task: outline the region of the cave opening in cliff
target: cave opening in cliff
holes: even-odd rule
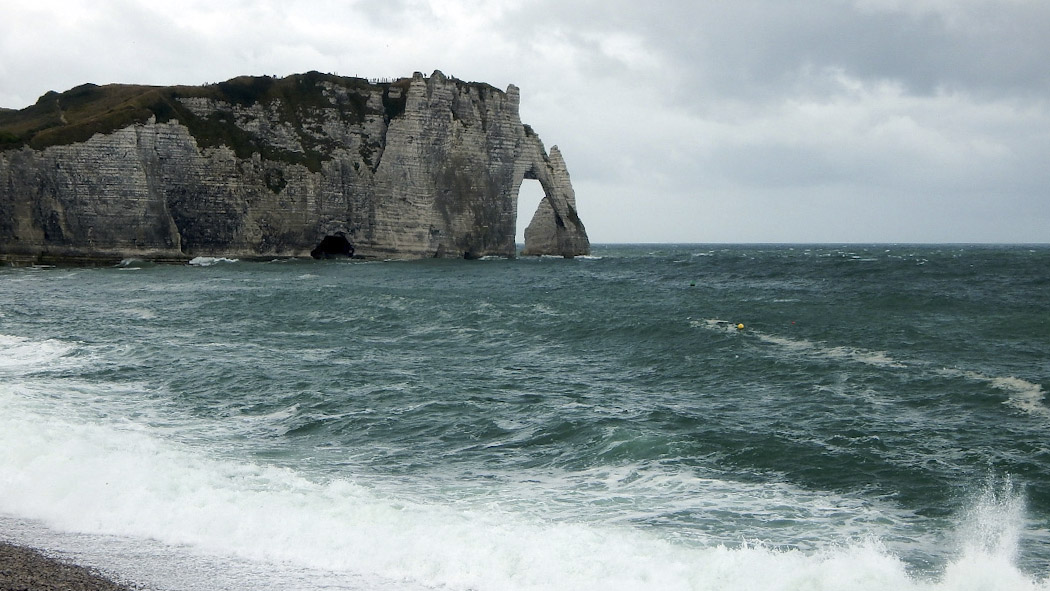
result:
[[[315,259],[325,259],[346,257],[347,258],[352,258],[354,253],[354,248],[347,238],[342,234],[325,236],[317,247],[311,251],[311,256]]]
[[[521,183],[518,194],[518,201],[515,238],[515,242],[520,245],[524,244],[524,232],[542,201],[545,196],[545,193],[539,181],[535,179],[525,178]]]

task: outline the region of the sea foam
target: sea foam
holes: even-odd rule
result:
[[[234,263],[239,262],[239,259],[232,259],[224,257],[215,257],[199,256],[190,260],[187,264],[194,266],[210,266],[222,263]]]
[[[1015,494],[978,500],[960,530],[958,556],[938,578],[926,579],[908,574],[905,564],[874,539],[861,539],[812,551],[777,549],[754,543],[737,545],[682,543],[626,526],[524,517],[494,502],[486,506],[427,503],[394,497],[348,478],[313,480],[291,470],[211,457],[196,448],[164,439],[147,427],[119,421],[86,420],[67,408],[44,408],[45,401],[20,397],[16,389],[0,386],[0,445],[5,451],[0,462],[0,513],[40,521],[53,530],[95,535],[158,540],[172,552],[166,559],[177,565],[186,549],[252,565],[266,581],[265,571],[285,573],[308,569],[353,575],[355,581],[402,582],[407,588],[488,589],[620,589],[923,590],[989,589],[1016,590],[1049,589],[1050,583],[1032,580],[1014,566],[1016,542],[1023,520],[1023,498]]]
[[[898,360],[886,352],[841,345],[830,345],[820,342],[786,337],[748,328],[739,331],[733,322],[718,319],[690,320],[690,326],[718,332],[737,333],[754,337],[761,341],[777,347],[787,354],[838,361],[854,362],[872,366],[898,369],[915,368],[921,371],[928,371],[932,369],[928,363],[921,360]],[[1006,405],[1030,415],[1050,418],[1050,407],[1047,403],[1046,394],[1041,385],[1013,376],[989,376],[976,371],[953,368],[942,368],[934,372],[949,377],[960,377],[987,384],[1007,394]]]
[[[21,337],[0,334],[0,371],[5,372],[18,373],[35,371],[52,365],[62,358],[70,354],[75,348],[74,344],[53,339],[41,340],[33,340]]]
[[[906,364],[890,356],[887,352],[840,345],[831,345],[821,342],[787,337],[758,330],[746,325],[743,330],[738,329],[736,322],[717,319],[691,320],[691,326],[718,332],[734,333],[755,338],[791,354],[837,361],[849,361],[878,367],[905,368]]]
[[[1046,393],[1040,384],[1032,382],[1013,376],[990,376],[974,371],[951,368],[944,368],[939,371],[940,374],[950,377],[960,377],[978,382],[983,382],[1007,394],[1007,399],[1004,404],[1027,414],[1044,418],[1050,418],[1050,408],[1046,401]]]
[[[1018,542],[1025,528],[1024,494],[1008,486],[990,487],[973,501],[954,538],[954,557],[941,572],[917,576],[876,537],[854,532],[840,542],[809,549],[788,549],[757,542],[734,543],[663,538],[657,529],[636,528],[625,522],[595,522],[522,513],[494,496],[487,503],[435,502],[392,493],[350,473],[335,478],[310,477],[297,471],[216,455],[213,450],[172,439],[164,429],[87,410],[77,396],[66,398],[39,389],[62,387],[64,381],[25,378],[58,362],[79,363],[78,344],[0,335],[5,353],[0,373],[0,514],[76,538],[95,540],[99,551],[83,550],[85,559],[130,576],[151,576],[153,587],[193,590],[213,588],[207,569],[195,578],[181,569],[190,554],[250,571],[241,588],[263,590],[293,586],[329,588],[523,590],[557,589],[606,590],[685,589],[852,590],[1049,590],[1050,580],[1035,580],[1016,567]],[[137,548],[136,540],[151,540],[152,575],[120,566],[101,549],[117,539]],[[749,500],[712,499],[711,510],[735,510],[796,502],[791,491],[754,490]],[[703,494],[692,481],[679,484],[692,494]],[[716,482],[705,490],[729,494]],[[609,474],[612,486],[628,477]],[[60,536],[48,538],[60,549],[64,543]]]

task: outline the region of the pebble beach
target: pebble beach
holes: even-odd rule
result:
[[[52,558],[34,549],[0,542],[0,591],[130,591],[131,588],[112,581],[102,576],[94,570],[71,564]]]

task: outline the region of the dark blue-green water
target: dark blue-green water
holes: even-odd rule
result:
[[[470,261],[249,263],[206,260],[184,267],[128,262],[117,268],[0,268],[0,537],[50,547],[115,574],[167,589],[996,589],[1050,589],[1050,246],[782,246],[634,245],[595,247],[593,257]]]

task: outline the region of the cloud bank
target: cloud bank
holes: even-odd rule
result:
[[[381,3],[326,0],[151,3],[128,0],[43,2],[5,7],[0,26],[0,106],[22,109],[48,90],[64,90],[83,83],[201,84],[244,74],[283,75],[311,70],[369,77],[396,77],[437,69],[463,79],[522,87],[522,118],[565,154],[576,187],[580,212],[595,242],[1050,242],[1050,166],[1050,68],[1050,4],[1039,0],[846,0],[700,2],[400,0]],[[537,199],[535,187],[526,187],[524,199]]]

